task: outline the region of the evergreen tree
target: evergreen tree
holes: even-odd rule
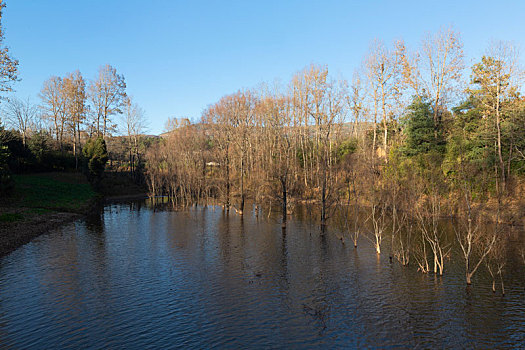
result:
[[[413,101],[407,108],[408,112],[406,116],[404,132],[406,137],[405,144],[403,148],[405,155],[410,157],[422,154],[434,153],[439,154],[443,153],[445,144],[442,129],[436,131],[431,103],[423,97],[414,97]]]
[[[85,166],[87,173],[88,177],[92,182],[96,182],[100,181],[104,171],[106,164],[108,160],[108,154],[105,141],[101,136],[93,139],[88,140],[86,144],[83,149],[83,154],[85,158]]]

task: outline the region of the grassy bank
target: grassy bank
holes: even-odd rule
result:
[[[98,196],[82,174],[74,173],[45,173],[41,174],[15,175],[14,179],[16,184],[15,191],[12,195],[6,198],[0,198],[0,255],[5,255],[19,246],[28,242],[33,238],[53,228],[76,219],[82,214],[88,212]]]
[[[71,212],[79,212],[96,196],[95,192],[82,174],[74,173],[47,173],[43,174],[34,174],[14,176],[16,187],[15,193],[11,201],[12,205],[19,207]]]

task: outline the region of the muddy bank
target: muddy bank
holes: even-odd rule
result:
[[[67,173],[55,172],[53,173],[46,173],[15,175],[15,191],[8,197],[0,198],[0,256],[5,255],[36,237],[60,226],[78,219],[97,210],[101,202],[101,195],[97,194],[81,173]]]
[[[16,215],[23,211],[24,218],[23,220],[12,222],[4,222],[0,223],[0,256],[4,256],[15,250],[40,235],[47,233],[51,230],[76,220],[83,216],[77,213],[63,212],[58,212],[36,213],[32,215],[27,214],[30,209],[21,208],[14,212],[4,208],[0,208],[0,212],[9,213]]]

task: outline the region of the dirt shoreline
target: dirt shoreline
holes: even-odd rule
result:
[[[24,219],[19,221],[11,222],[0,222],[0,258],[5,256],[39,236],[48,233],[53,230],[85,217],[97,211],[103,203],[109,203],[130,200],[139,200],[148,198],[148,194],[141,193],[115,196],[98,197],[90,201],[83,209],[76,212],[60,211],[52,211],[45,213],[35,213],[28,215],[34,208],[29,208],[21,207],[17,208],[5,207],[0,207],[0,213],[24,213]]]
[[[78,213],[64,212],[48,212],[50,213],[36,214],[22,221],[13,222],[0,224],[0,258],[7,255],[18,248],[28,243],[35,238],[52,230],[74,221],[83,217],[83,215]]]

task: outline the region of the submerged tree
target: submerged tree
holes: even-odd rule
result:
[[[391,249],[392,253],[391,257],[395,257],[403,266],[407,266],[411,259],[415,242],[413,233],[413,229],[417,221],[413,212],[416,207],[419,200],[420,190],[414,185],[417,181],[417,174],[414,173],[414,167],[411,159],[407,159],[399,146],[390,151],[388,164],[385,168],[385,174],[388,194],[387,198],[390,209],[391,225]]]
[[[492,234],[487,234],[480,229],[481,219],[478,212],[472,205],[472,195],[469,189],[465,189],[464,197],[465,205],[465,213],[466,217],[461,219],[461,223],[460,227],[456,229],[456,234],[457,240],[460,246],[465,264],[465,274],[466,282],[469,286],[472,282],[472,278],[480,266],[491,251],[496,241],[496,235]]]
[[[356,139],[352,139],[342,143],[339,148],[338,155],[339,160],[342,164],[341,170],[343,171],[343,188],[339,191],[346,196],[346,202],[340,199],[340,211],[344,221],[344,228],[350,235],[355,248],[357,248],[358,242],[362,229],[363,224],[361,216],[363,211],[360,208],[363,195],[363,184],[364,180],[361,175],[362,175],[364,164],[363,159],[363,155],[358,152]]]
[[[494,223],[494,236],[497,237],[493,247],[485,260],[485,264],[490,275],[492,279],[492,290],[495,294],[496,290],[496,279],[499,278],[501,289],[503,296],[505,293],[505,289],[503,277],[504,270],[506,265],[507,253],[507,243],[504,238],[504,233],[499,230],[500,227],[498,223]]]
[[[282,224],[286,224],[288,212],[288,197],[291,185],[293,184],[293,175],[295,159],[294,149],[295,141],[290,101],[287,97],[278,95],[274,96],[270,95],[261,99],[258,105],[257,111],[265,130],[263,144],[268,146],[265,153],[268,153],[268,161],[263,168],[267,174],[268,186],[273,189],[274,182],[278,184],[276,192],[278,198],[281,202]]]
[[[295,102],[301,104],[297,107],[304,111],[304,120],[305,126],[311,125],[311,134],[307,143],[311,145],[308,156],[311,160],[315,160],[314,166],[311,166],[313,186],[319,189],[321,212],[320,218],[321,226],[325,226],[336,201],[335,195],[336,183],[336,160],[333,152],[337,147],[337,142],[341,129],[341,124],[345,117],[346,81],[336,81],[328,75],[328,69],[324,67],[311,66],[295,76],[294,83],[298,89],[302,89],[304,98]]]
[[[425,98],[416,96],[407,108],[406,115],[404,119],[404,144],[398,150],[408,159],[406,160],[412,167],[413,176],[409,185],[416,189],[418,195],[412,192],[413,207],[410,211],[414,214],[414,218],[421,233],[421,239],[417,242],[416,257],[420,270],[426,273],[430,271],[427,254],[427,246],[432,254],[433,272],[443,274],[445,259],[449,252],[450,245],[446,242],[443,231],[439,228],[439,221],[442,211],[443,194],[447,192],[446,183],[441,168],[444,149],[444,141],[440,134],[436,135],[430,103]]]
[[[482,222],[480,204],[476,205],[473,201],[475,189],[485,185],[482,178],[476,176],[475,165],[471,163],[466,159],[463,145],[461,142],[458,147],[459,158],[456,164],[455,173],[455,184],[458,191],[458,206],[460,210],[460,215],[456,218],[460,223],[455,229],[457,241],[460,246],[465,265],[465,272],[466,284],[471,285],[473,276],[492,250],[496,242],[497,238],[496,232],[485,232],[479,228]],[[499,220],[499,203],[497,209],[498,215],[496,220]]]

